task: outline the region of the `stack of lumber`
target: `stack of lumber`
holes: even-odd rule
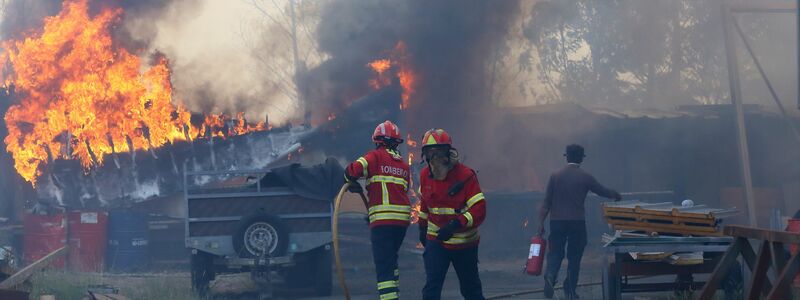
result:
[[[651,234],[668,234],[686,236],[722,236],[718,226],[722,218],[737,214],[737,209],[726,209],[710,208],[703,205],[697,205],[690,207],[677,206],[670,202],[654,203],[647,203],[634,200],[632,201],[610,202],[603,206],[604,219],[616,230],[642,231]]]

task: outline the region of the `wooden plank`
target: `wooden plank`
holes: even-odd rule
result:
[[[789,260],[785,268],[781,271],[780,275],[776,281],[776,286],[772,289],[767,297],[768,300],[776,300],[785,299],[785,294],[789,289],[789,285],[798,273],[798,269],[800,269],[800,254],[794,254]]]
[[[737,240],[741,240],[740,255],[741,253],[742,258],[749,270],[755,270],[756,266],[757,256],[752,247],[748,239],[744,238],[737,238]],[[770,279],[766,276],[764,284],[764,289],[768,290],[772,290],[772,284]]]
[[[604,215],[608,218],[621,218],[632,219],[638,221],[661,221],[653,223],[657,223],[670,222],[674,224],[687,224],[685,223],[701,224],[707,226],[716,226],[717,221],[714,219],[686,218],[684,217],[676,217],[660,215],[649,215],[633,213],[611,212]]]
[[[663,230],[686,231],[714,232],[718,232],[717,227],[705,226],[693,226],[682,224],[672,224],[654,223],[638,221],[631,221],[607,218],[606,220],[609,224],[614,225],[634,226],[648,228],[658,229]]]
[[[763,241],[759,249],[756,261],[755,267],[752,271],[751,282],[748,288],[747,295],[747,299],[759,299],[761,294],[764,293],[763,289],[765,280],[767,277],[767,271],[771,261],[771,256],[770,241]]]
[[[736,241],[731,245],[715,268],[712,274],[706,282],[701,291],[697,299],[702,300],[710,300],[716,292],[719,285],[727,274],[729,270],[733,265],[739,255],[742,244],[741,239],[736,239]]]
[[[45,256],[33,263],[29,265],[0,283],[0,289],[8,289],[16,286],[22,283],[26,280],[32,275],[36,272],[43,269],[48,266],[51,261],[57,258],[66,254],[68,250],[68,246],[65,246]]]
[[[649,232],[647,233],[653,232],[669,234],[676,234],[684,236],[691,236],[689,235],[698,236],[722,236],[721,232],[710,232],[688,231],[682,231],[682,232],[663,230],[655,230],[651,227],[623,226],[625,225],[614,225],[614,230],[623,230],[640,231]]]
[[[723,231],[726,235],[738,237],[743,237],[753,239],[766,240],[774,242],[780,242],[786,244],[800,244],[800,234],[782,231],[776,231],[766,230],[749,227],[734,225],[729,225],[724,227]]]

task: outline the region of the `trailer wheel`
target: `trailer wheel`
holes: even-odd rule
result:
[[[288,235],[278,218],[264,214],[259,214],[244,219],[240,222],[236,233],[233,238],[233,243],[234,249],[240,256],[253,258],[263,256],[272,257],[284,255],[288,244]]]
[[[213,256],[207,253],[198,251],[196,254],[192,254],[190,258],[192,287],[193,289],[199,296],[204,297],[208,294],[209,285],[215,276],[213,265]]]

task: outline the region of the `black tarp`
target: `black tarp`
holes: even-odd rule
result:
[[[327,158],[325,163],[307,167],[298,164],[294,164],[274,169],[261,178],[261,187],[276,186],[287,186],[299,195],[306,198],[325,201],[333,201],[344,182],[344,170],[337,160],[332,158]]]

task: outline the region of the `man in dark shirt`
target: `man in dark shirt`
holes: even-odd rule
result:
[[[564,292],[567,299],[577,299],[578,297],[575,291],[578,280],[581,259],[587,242],[584,202],[589,191],[606,198],[610,198],[616,201],[621,200],[621,195],[614,190],[604,187],[592,175],[579,168],[585,156],[583,147],[576,144],[567,145],[565,155],[568,165],[555,172],[550,176],[546,192],[546,196],[541,208],[539,218],[539,233],[544,234],[544,220],[550,215],[550,224],[549,247],[546,258],[545,278],[545,296],[551,299],[553,295],[553,290],[561,263],[565,255],[565,248],[568,261],[567,276],[564,282]]]

